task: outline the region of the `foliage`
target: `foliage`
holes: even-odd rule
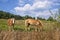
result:
[[[48,21],[56,21],[53,19],[54,18],[50,16],[47,20]]]
[[[0,11],[0,19],[6,19],[10,18],[21,19],[22,17],[18,15],[14,15],[14,14],[8,12]]]
[[[24,16],[16,15],[8,12],[2,11],[0,11],[0,19],[4,19],[13,18],[20,20],[21,18],[21,20],[31,18],[31,19],[35,19],[35,17],[27,16],[29,15]],[[38,19],[42,20],[46,20],[45,19],[38,17]]]
[[[38,18],[36,19],[45,20],[45,18],[37,17]]]
[[[60,22],[60,9],[58,9],[58,14],[57,21]]]

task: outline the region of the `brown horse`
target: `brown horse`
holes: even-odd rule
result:
[[[8,19],[7,23],[9,27],[9,29],[10,31],[12,27],[12,30],[14,28],[15,20],[14,18],[9,18],[11,19]]]
[[[42,24],[40,20],[30,19],[26,19],[25,22],[25,26],[29,27],[29,25],[35,25],[37,28],[42,29]]]

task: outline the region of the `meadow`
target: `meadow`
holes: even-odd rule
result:
[[[43,29],[47,31],[50,30],[52,30],[56,28],[60,28],[60,26],[59,22],[55,21],[51,21],[41,20],[41,22],[43,25]],[[15,20],[15,23],[14,30],[18,30],[25,31],[25,27],[26,28],[24,20]],[[7,19],[0,19],[0,30],[8,30]],[[30,24],[30,28],[31,30],[29,31],[34,30],[34,26],[31,26]]]
[[[14,28],[14,31],[10,31],[10,32],[6,30],[8,30],[7,19],[0,19],[0,40],[60,40],[60,23],[56,21],[51,21],[41,20],[41,21],[43,25],[43,31],[38,32],[34,31],[34,27],[32,26],[29,27],[32,29],[27,31],[25,30],[26,26],[24,24],[24,20],[16,20]]]

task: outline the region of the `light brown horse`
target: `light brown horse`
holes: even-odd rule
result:
[[[35,25],[37,28],[42,29],[42,24],[40,20],[30,19],[26,19],[25,22],[25,26],[29,27],[29,25]]]
[[[15,18],[11,18],[7,20],[7,25],[9,26],[9,30],[11,30],[11,27],[13,30],[15,22]]]

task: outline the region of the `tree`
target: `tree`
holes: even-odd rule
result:
[[[58,14],[57,21],[60,22],[60,7],[58,10]]]
[[[54,20],[51,16],[46,20],[50,21],[54,21]]]
[[[12,18],[21,19],[23,18],[19,15],[15,15],[11,13],[3,11],[0,11],[0,19],[3,19],[1,18],[5,19]]]
[[[37,17],[37,19],[44,20],[45,20],[45,19],[41,17]]]
[[[23,18],[26,19],[31,18],[33,17],[27,15]]]
[[[55,20],[56,20],[58,16],[58,12],[57,11],[54,13],[50,10],[48,11],[51,13],[51,17]]]

